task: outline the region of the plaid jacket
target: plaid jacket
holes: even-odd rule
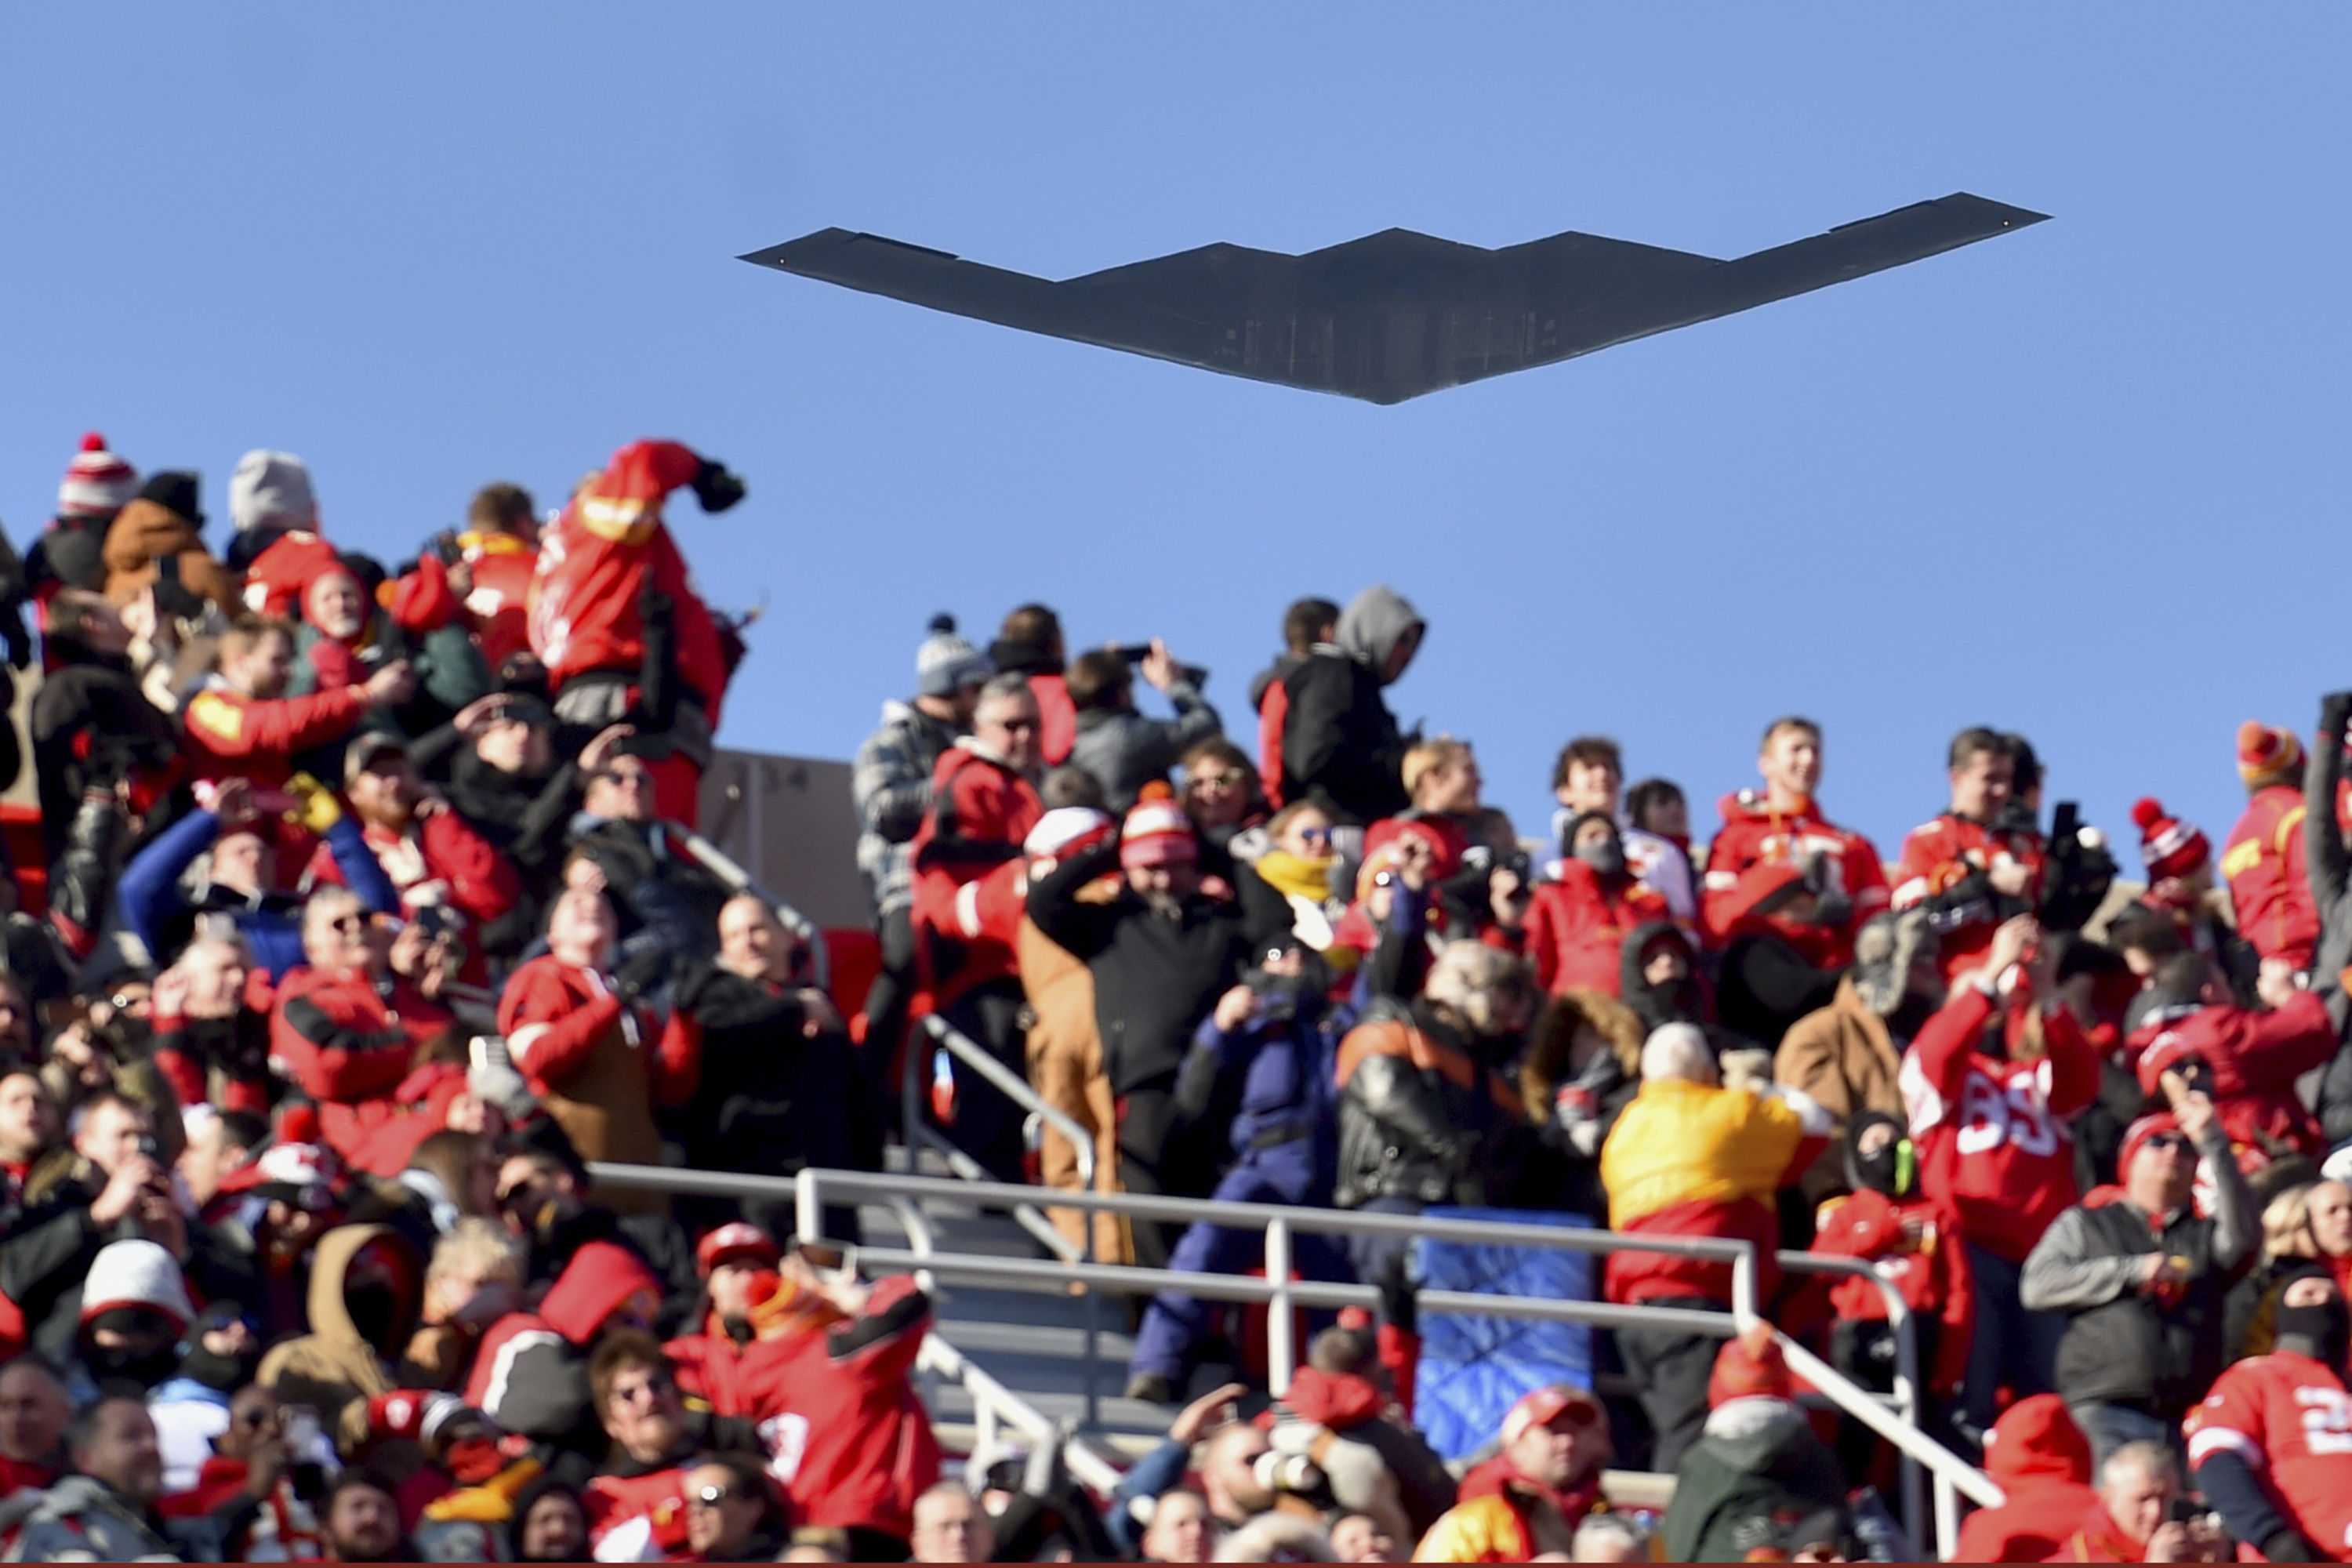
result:
[[[931,779],[939,758],[953,742],[957,732],[950,724],[927,715],[908,703],[893,700],[884,703],[880,727],[861,745],[853,772],[853,796],[860,825],[856,860],[875,902],[877,920],[912,905],[911,844],[929,804]]]

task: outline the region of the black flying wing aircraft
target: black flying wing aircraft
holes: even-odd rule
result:
[[[1545,364],[1743,310],[1933,256],[2044,220],[2046,216],[1961,193],[1843,226],[1827,233],[1727,261],[1570,231],[1495,251],[1395,228],[1298,257],[1222,243],[1055,283],[879,237],[834,227],[744,256],[741,260],[994,323],[1244,377],[1390,405],[1444,388]]]

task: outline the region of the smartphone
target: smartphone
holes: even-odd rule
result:
[[[824,1284],[830,1285],[854,1283],[857,1277],[856,1247],[854,1244],[819,1240],[796,1243],[793,1251]]]

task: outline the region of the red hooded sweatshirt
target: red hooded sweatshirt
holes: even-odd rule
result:
[[[2042,1562],[2059,1550],[2095,1502],[2089,1446],[2057,1394],[2043,1394],[2020,1400],[2000,1417],[1989,1435],[1985,1453],[1985,1471],[2005,1490],[2005,1503],[1972,1513],[1963,1522],[1953,1561],[1975,1563]]]

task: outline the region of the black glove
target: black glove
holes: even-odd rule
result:
[[[705,512],[715,513],[724,511],[741,500],[748,491],[743,481],[717,462],[705,458],[690,484]]]
[[[667,973],[671,955],[667,948],[657,943],[649,942],[625,960],[614,974],[614,991],[624,1003],[634,1003],[644,994],[658,985]]]
[[[2320,1560],[2320,1556],[2309,1542],[2301,1534],[2290,1528],[2284,1528],[2273,1532],[2260,1544],[2264,1558],[2273,1563],[2309,1563]]]
[[[2340,742],[2348,721],[2352,721],[2352,691],[2339,691],[2326,695],[2322,700],[2319,727],[2324,736],[2335,738]]]

